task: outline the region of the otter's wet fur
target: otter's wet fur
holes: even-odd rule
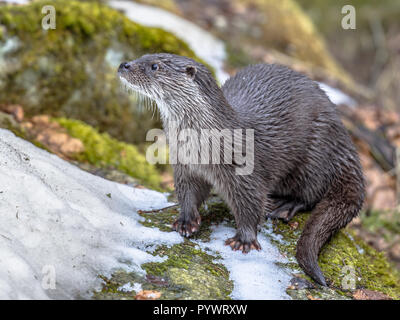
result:
[[[261,249],[257,239],[257,227],[264,217],[281,218],[287,221],[300,211],[311,210],[311,215],[307,222],[297,245],[296,257],[299,264],[308,275],[321,285],[327,285],[317,261],[321,248],[336,231],[346,226],[360,211],[364,198],[364,180],[357,152],[339,116],[335,106],[315,82],[303,75],[283,66],[264,64],[252,65],[241,70],[220,88],[207,68],[191,59],[170,54],[151,54],[121,65],[118,72],[121,79],[128,87],[145,95],[156,101],[166,131],[172,121],[178,123],[179,129],[254,129],[254,171],[248,175],[237,175],[235,171],[236,164],[173,164],[176,193],[181,207],[180,217],[172,227],[182,235],[189,236],[200,228],[199,206],[206,200],[212,186],[222,196],[234,215],[237,227],[237,234],[226,242],[235,250],[246,252],[253,248]]]

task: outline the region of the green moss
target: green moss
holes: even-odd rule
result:
[[[106,133],[100,133],[95,129],[81,121],[62,118],[54,119],[67,130],[70,135],[75,138],[81,140],[84,145],[85,149],[83,153],[76,155],[76,160],[83,162],[86,161],[100,168],[105,167],[113,167],[137,179],[146,186],[160,190],[160,185],[161,179],[159,173],[154,166],[148,163],[143,154],[140,153],[135,146],[113,139]]]
[[[221,223],[224,221],[229,223],[227,224],[233,227],[235,226],[228,207],[217,198],[210,198],[207,202],[207,209],[204,205],[200,208],[200,212],[202,221],[199,231],[192,235],[191,239],[196,240],[209,241],[211,233],[211,226],[217,224]],[[156,227],[163,231],[171,231],[173,222],[178,218],[180,209],[178,206],[170,208],[148,212],[139,211],[139,213],[145,220],[141,222],[144,226],[151,227]],[[174,202],[174,199],[169,200]]]
[[[186,239],[183,243],[168,248],[164,246],[158,248],[153,254],[168,258],[164,262],[158,263],[147,263],[142,266],[146,271],[148,275],[154,276],[168,280],[169,284],[168,291],[164,288],[158,288],[163,294],[163,298],[186,299],[229,299],[229,295],[233,288],[233,283],[229,279],[229,274],[224,265],[213,262],[216,258],[206,253],[200,249],[191,241]]]
[[[35,1],[25,6],[0,6],[0,29],[5,28],[6,40],[12,38],[18,40],[18,48],[6,53],[4,57],[5,70],[0,75],[0,101],[7,104],[22,104],[28,117],[38,114],[48,114],[55,117],[67,117],[81,120],[120,140],[136,143],[145,141],[146,132],[149,128],[160,127],[160,121],[151,118],[151,112],[143,111],[143,102],[129,95],[121,88],[115,72],[120,62],[134,59],[146,53],[167,52],[183,55],[199,60],[185,42],[180,40],[170,33],[158,28],[145,27],[131,21],[122,13],[100,3],[68,0],[55,0],[50,3],[56,8],[56,30],[43,30],[41,26],[43,15],[40,10],[49,1]]]
[[[362,226],[369,231],[373,233],[378,233],[382,235],[385,239],[385,240],[390,242],[395,241],[397,236],[400,235],[400,219],[399,221],[400,214],[395,211],[372,211],[367,213],[365,212],[361,214],[361,218]]]
[[[329,71],[330,73],[346,83],[351,81],[349,75],[337,63],[326,47],[324,40],[321,36],[309,17],[305,14],[300,6],[293,0],[284,0],[278,2],[274,0],[241,0],[242,3],[252,4],[257,7],[260,11],[265,13],[266,17],[261,24],[264,32],[263,37],[264,44],[268,47],[278,50],[310,64],[310,65],[322,68]]]
[[[168,247],[164,245],[158,247],[150,254],[166,259],[161,262],[154,262],[143,264],[142,269],[146,271],[146,276],[118,271],[109,278],[103,278],[104,284],[101,291],[95,293],[94,297],[104,299],[133,299],[132,293],[125,293],[117,288],[128,282],[140,283],[143,290],[152,290],[161,292],[161,299],[230,299],[229,295],[233,289],[233,284],[229,277],[229,273],[224,265],[218,263],[219,256],[211,255],[198,247],[192,240],[207,238],[210,233],[208,219],[203,219],[204,225],[196,236],[185,240],[181,243]],[[171,226],[178,216],[180,211],[174,207],[150,212],[138,212],[144,219],[141,223],[148,227],[156,227],[163,231],[172,231]],[[222,217],[226,212],[223,205],[219,204],[211,205],[210,213],[217,211],[218,206]]]
[[[153,254],[167,259],[160,263],[146,263],[141,266],[146,271],[146,275],[139,273],[118,270],[109,278],[102,276],[104,283],[101,290],[93,293],[93,299],[134,299],[136,293],[122,291],[121,286],[127,283],[135,283],[140,284],[142,289],[156,291],[161,293],[160,299],[228,299],[233,287],[232,281],[229,280],[229,274],[225,267],[219,263],[213,262],[216,258],[199,249],[195,244],[186,239],[182,244],[175,245],[171,247],[161,246],[157,248]]]
[[[356,283],[356,288],[366,288],[384,293],[396,299],[400,299],[400,273],[388,262],[383,253],[378,252],[358,238],[350,231],[350,230],[346,229],[338,232],[322,250],[319,259],[320,267],[328,281],[335,287],[337,292],[347,295],[350,293],[343,286],[345,279],[344,267],[347,266],[355,269]],[[293,260],[294,258],[297,241],[301,233],[309,214],[302,214],[295,217],[292,222],[298,222],[298,228],[292,228],[293,224],[287,224],[280,222],[269,223],[275,234],[280,235],[281,239],[273,239],[283,253]]]
[[[147,276],[135,281],[141,283],[143,289],[158,291],[162,293],[161,299],[229,299],[229,295],[232,291],[233,285],[226,268],[218,262],[219,256],[214,256],[199,248],[193,241],[199,239],[203,242],[209,241],[212,224],[226,222],[234,227],[233,219],[224,203],[216,197],[212,197],[207,202],[207,206],[202,208],[202,226],[199,232],[189,239],[171,247],[159,246],[151,254],[166,258],[161,262],[146,263],[141,267],[146,271]],[[327,279],[331,283],[330,287],[321,287],[317,285],[313,288],[294,290],[288,288],[287,293],[294,299],[310,299],[310,296],[319,299],[352,299],[352,291],[343,287],[344,273],[343,266],[350,266],[355,269],[356,283],[356,288],[364,288],[384,293],[396,299],[400,299],[400,275],[388,262],[383,254],[376,251],[357,238],[349,231],[345,229],[334,236],[330,242],[323,248],[319,260],[321,268]],[[286,224],[280,221],[266,222],[261,231],[275,243],[283,254],[289,259],[287,263],[277,263],[278,267],[293,270],[298,276],[303,277],[312,283],[311,279],[302,272],[294,257],[298,240],[309,214],[296,215],[291,224]],[[173,207],[149,212],[138,212],[145,219],[140,223],[149,227],[156,227],[163,231],[172,231],[171,226],[179,214],[179,207]],[[126,274],[123,281],[117,280],[120,275],[106,280],[102,293],[104,297],[125,298],[126,294],[119,291],[118,287],[126,282]],[[128,294],[128,299],[133,296]]]

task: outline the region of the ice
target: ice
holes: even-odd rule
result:
[[[92,290],[102,285],[98,275],[110,276],[114,269],[142,272],[140,265],[152,261],[161,261],[165,259],[149,254],[155,246],[162,244],[171,245],[182,242],[182,238],[175,232],[162,232],[155,228],[147,228],[140,224],[137,210],[150,210],[171,206],[164,195],[155,191],[134,188],[106,180],[83,171],[63,160],[17,137],[7,130],[0,129],[0,299],[57,299],[90,298]],[[212,252],[220,253],[234,283],[233,299],[288,299],[285,290],[290,278],[289,273],[275,262],[286,261],[264,234],[258,236],[263,249],[259,252],[253,251],[246,255],[233,251],[224,245],[224,240],[234,234],[234,229],[221,225],[213,228],[210,243],[197,242],[201,248],[211,248]],[[136,291],[141,287],[127,283],[122,289]]]
[[[233,251],[230,247],[225,245],[223,241],[235,235],[235,230],[223,224],[216,226],[212,226],[213,230],[210,242],[205,242],[197,241],[198,245],[204,250],[208,249],[222,257],[222,261],[217,259],[217,262],[224,264],[230,273],[230,277],[234,283],[234,289],[230,296],[234,299],[265,300],[291,299],[285,292],[288,286],[291,278],[290,271],[276,263],[284,263],[288,261],[270,241],[264,234],[259,233],[258,240],[262,248],[260,251],[252,250],[247,254],[237,251]]]
[[[324,83],[318,83],[321,89],[326,93],[328,97],[334,104],[338,105],[342,104],[346,105],[350,107],[354,107],[357,103],[355,100],[340,90],[332,87]]]
[[[147,248],[160,244],[171,245],[183,241],[176,233],[161,232],[157,229],[144,227],[139,222],[141,218],[137,213],[137,209],[146,210],[156,209],[171,205],[163,194],[151,190],[137,189],[106,180],[83,171],[65,161],[17,137],[7,130],[0,129],[0,299],[89,298],[92,290],[102,284],[97,275],[110,275],[113,270],[120,268],[142,272],[140,265],[146,262],[163,260],[146,252]],[[49,272],[53,268],[55,272],[55,289],[47,288]]]

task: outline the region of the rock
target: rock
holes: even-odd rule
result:
[[[311,282],[301,277],[297,276],[296,276],[292,278],[290,282],[290,286],[287,288],[292,290],[307,289],[314,289],[315,287]]]
[[[31,117],[38,114],[47,114],[51,116],[64,116],[81,120],[123,141],[144,143],[147,129],[160,126],[159,119],[151,117],[151,111],[147,112],[143,100],[129,95],[122,89],[115,72],[122,61],[131,60],[145,53],[158,52],[169,52],[197,58],[187,44],[161,29],[145,27],[131,21],[121,13],[95,1],[91,2],[62,0],[51,1],[57,12],[56,30],[43,30],[40,23],[42,17],[41,8],[49,3],[45,1],[37,1],[21,6],[0,6],[0,26],[1,30],[0,45],[3,49],[0,54],[0,101],[4,104],[21,104],[27,116]]]
[[[276,275],[283,270],[287,270],[288,274],[295,273],[295,277],[288,278],[284,284],[288,298],[305,300],[309,299],[316,300],[339,300],[360,298],[359,293],[353,297],[354,290],[347,289],[346,275],[351,275],[356,287],[360,287],[379,293],[375,298],[386,296],[395,299],[400,299],[400,274],[388,262],[384,255],[376,251],[347,229],[339,232],[324,248],[319,260],[322,269],[331,287],[322,287],[315,283],[301,271],[294,257],[296,243],[309,214],[299,214],[293,220],[298,223],[298,228],[294,229],[287,224],[279,221],[275,222],[268,221],[262,226],[259,237],[266,236],[279,250],[282,255],[287,257],[287,263],[276,262],[277,270],[274,275],[263,274],[272,280],[271,286],[279,282]],[[207,200],[207,208],[202,208],[202,225],[199,233],[179,244],[169,248],[164,246],[158,247],[153,253],[165,257],[164,262],[142,265],[146,272],[146,277],[139,281],[145,290],[154,290],[162,293],[161,299],[224,299],[232,297],[239,284],[238,280],[234,277],[227,261],[213,251],[211,243],[215,237],[215,231],[223,225],[234,226],[233,219],[225,205],[216,197]],[[173,207],[162,210],[155,210],[151,212],[140,212],[145,226],[157,228],[163,231],[172,232],[170,227],[179,214],[179,208]],[[115,282],[115,278],[111,277],[109,281],[115,284],[107,290],[102,290],[102,297],[115,294],[115,289],[123,282]],[[232,258],[236,259],[238,265],[250,258],[240,255],[236,258],[232,251]],[[242,270],[243,276],[249,267],[254,265],[249,261],[247,267]],[[346,273],[345,266],[351,266],[350,273]],[[264,298],[260,291],[258,296],[259,300]],[[241,290],[246,291],[241,284]],[[124,295],[119,291],[117,295]]]
[[[353,298],[356,300],[391,300],[393,299],[384,294],[383,293],[365,289],[357,289],[353,294]]]

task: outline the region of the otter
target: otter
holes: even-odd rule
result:
[[[239,165],[234,161],[230,164],[191,164],[177,163],[173,165],[176,194],[181,208],[180,215],[172,227],[183,236],[189,237],[198,230],[201,222],[199,208],[207,198],[212,187],[221,196],[233,213],[237,228],[235,236],[225,241],[228,246],[246,253],[253,249],[261,250],[257,238],[257,228],[264,218],[281,219],[288,221],[298,212],[311,211],[310,217],[307,221],[297,244],[296,259],[303,270],[320,285],[327,286],[325,278],[318,264],[319,251],[336,231],[346,226],[361,210],[365,194],[364,179],[357,152],[335,106],[317,84],[306,76],[281,65],[269,64],[251,65],[239,71],[219,87],[209,70],[204,65],[189,58],[165,53],[145,55],[134,61],[121,63],[118,70],[119,78],[131,89],[145,95],[155,101],[159,109],[164,130],[168,130],[169,124],[174,121],[180,129],[241,129],[250,128],[254,130],[254,170],[248,175],[237,175],[235,169]]]

